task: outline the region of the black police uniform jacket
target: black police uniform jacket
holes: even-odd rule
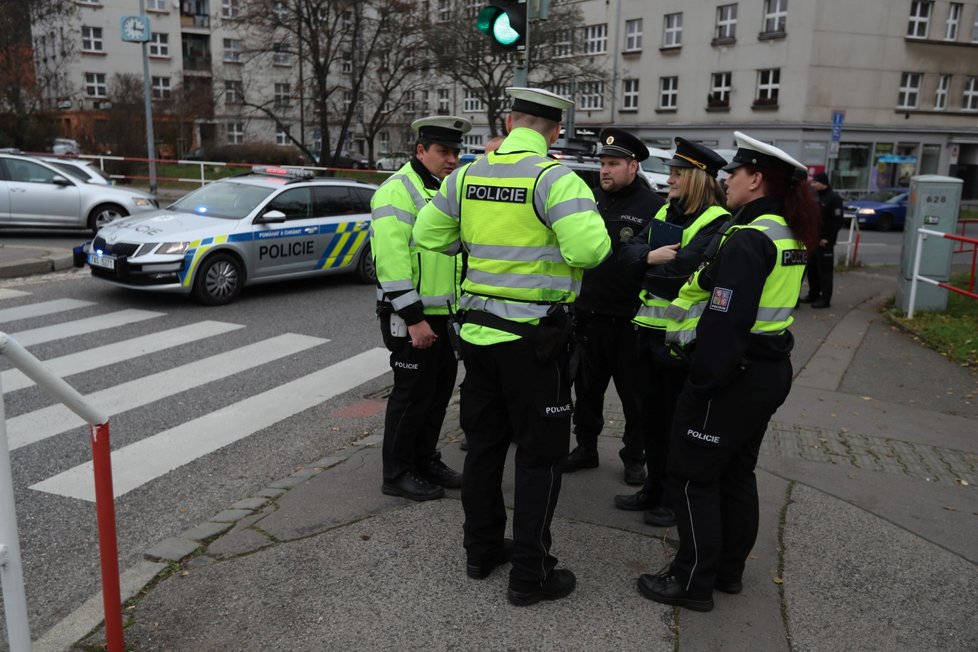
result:
[[[642,276],[639,289],[647,290],[657,296],[671,301],[676,298],[680,289],[701,264],[705,251],[730,215],[724,215],[701,228],[697,234],[683,247],[677,252],[677,256],[671,262],[660,265],[648,266],[646,261],[648,252],[652,250],[649,244],[649,226],[633,238],[623,248],[621,256],[629,266],[638,267]],[[666,213],[666,221],[685,229],[692,224],[707,207],[705,206],[690,214],[686,214],[682,200],[671,200]]]
[[[821,211],[821,225],[820,238],[828,241],[827,247],[832,247],[836,244],[838,233],[843,224],[843,200],[841,196],[829,187],[817,192],[818,200]]]
[[[585,271],[581,291],[574,304],[575,311],[605,315],[632,317],[637,309],[642,269],[630,261],[623,260],[620,255],[625,244],[644,229],[665,201],[646,187],[643,179],[637,177],[630,185],[616,192],[610,193],[598,187],[593,190],[598,209],[604,221],[612,243],[612,253],[599,266]]]
[[[755,229],[743,229],[733,233],[723,245],[714,261],[700,273],[699,282],[702,289],[712,292],[719,281],[723,287],[734,288],[726,311],[705,310],[699,322],[692,363],[688,380],[689,388],[701,396],[710,396],[736,379],[740,369],[754,358],[777,360],[788,358],[793,347],[793,336],[789,330],[777,335],[756,335],[751,333],[762,291],[768,277],[778,262],[777,247],[765,234]],[[783,215],[783,201],[763,196],[741,207],[734,216],[737,225],[747,224],[763,214]]]

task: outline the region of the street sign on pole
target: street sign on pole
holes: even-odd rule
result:
[[[832,114],[832,121],[831,136],[829,152],[829,158],[833,159],[838,158],[839,148],[839,144],[841,140],[842,127],[844,121],[845,111],[841,110],[835,110]]]

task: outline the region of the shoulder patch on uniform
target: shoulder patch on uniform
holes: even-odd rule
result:
[[[712,310],[723,312],[728,312],[733,293],[732,290],[720,287],[715,287],[711,296],[709,308]]]

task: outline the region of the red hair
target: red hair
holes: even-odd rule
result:
[[[796,179],[790,171],[779,169],[760,169],[748,165],[749,170],[760,172],[763,176],[763,182],[766,196],[782,200],[784,204],[784,217],[795,238],[804,243],[809,253],[814,249],[820,239],[821,213],[813,192],[807,180]]]

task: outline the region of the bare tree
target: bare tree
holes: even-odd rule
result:
[[[54,133],[53,120],[47,113],[60,98],[67,99],[70,92],[65,73],[65,67],[74,53],[76,39],[73,34],[66,38],[66,30],[70,31],[78,7],[70,0],[0,0],[0,114],[5,114],[0,131],[0,141],[6,140],[19,147],[37,148]]]
[[[318,127],[321,137],[320,161],[331,164],[339,158],[357,120],[359,105],[367,87],[366,79],[376,71],[379,53],[392,50],[392,40],[403,34],[404,20],[415,12],[416,3],[409,0],[247,0],[242,9],[241,23],[249,27],[250,37],[242,52],[253,65],[278,61],[280,66],[273,68],[276,84],[287,84],[292,100],[298,99],[298,104],[284,104],[280,95],[270,97],[267,91],[251,92],[241,100],[241,105],[275,123],[281,131],[295,121],[296,107],[303,113],[307,104],[312,108],[312,123]],[[310,156],[314,153],[291,130],[287,130],[292,141]],[[287,58],[295,63],[287,70],[283,63]]]
[[[465,0],[453,0],[425,30],[425,39],[428,45],[429,61],[435,71],[450,78],[480,101],[488,121],[491,135],[495,136],[505,130],[504,119],[509,106],[505,88],[513,84],[513,55],[493,51],[488,38],[476,30],[476,18],[481,5]],[[575,4],[553,2],[548,21],[531,20],[529,63],[529,79],[534,85],[558,89],[568,94],[572,81],[606,81],[609,74],[584,52],[581,9]]]

